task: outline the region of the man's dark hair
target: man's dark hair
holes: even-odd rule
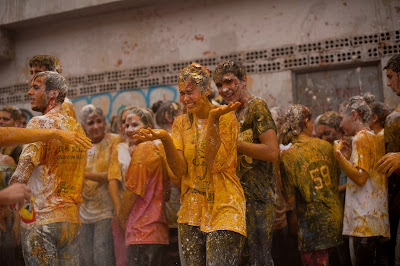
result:
[[[246,75],[245,69],[242,67],[241,63],[229,60],[227,61],[223,61],[218,64],[213,73],[213,77],[214,81],[219,80],[227,73],[231,73],[236,76],[239,80],[243,80]]]
[[[400,54],[397,54],[390,58],[386,65],[383,69],[389,69],[399,74],[400,72]]]
[[[34,66],[43,66],[45,67],[45,71],[54,71],[60,73],[61,73],[61,66],[60,61],[56,56],[48,55],[37,55],[30,59],[29,64],[31,68]]]

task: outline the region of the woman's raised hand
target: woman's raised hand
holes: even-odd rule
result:
[[[168,135],[168,132],[166,130],[160,129],[143,128],[139,130],[139,134],[134,135],[134,137],[140,140],[140,142],[150,141],[158,139],[162,140],[164,138]]]
[[[236,111],[239,107],[242,104],[239,102],[232,102],[227,105],[223,105],[211,110],[208,117],[216,119],[223,115],[232,111]]]

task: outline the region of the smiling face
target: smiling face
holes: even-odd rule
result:
[[[197,111],[201,110],[207,100],[207,97],[210,92],[211,91],[206,92],[202,92],[200,88],[195,84],[194,84],[189,81],[187,81],[179,85],[180,95],[180,100],[185,107],[186,107],[187,111],[191,113],[195,113]]]
[[[395,72],[390,69],[388,69],[386,70],[387,82],[387,86],[392,88],[393,92],[397,93],[395,94],[399,96],[400,96],[400,81],[398,73]]]
[[[28,92],[28,96],[29,94],[30,96],[31,107],[33,111],[44,112],[49,102],[47,93],[45,89],[46,88],[45,81],[46,78],[44,76],[40,76],[31,82],[31,88]]]
[[[139,116],[135,114],[130,114],[126,117],[125,128],[125,134],[128,138],[129,143],[132,145],[137,145],[138,143],[138,139],[134,137],[134,135],[139,134],[139,130],[146,127]]]
[[[221,79],[215,80],[215,83],[218,89],[218,91],[222,98],[229,103],[239,101],[244,90],[245,90],[246,80],[247,79],[241,80],[232,73],[227,73],[223,75]]]
[[[105,134],[105,122],[103,118],[100,114],[94,112],[88,116],[85,122],[85,129],[88,136],[91,139],[94,144],[98,143],[104,138]]]

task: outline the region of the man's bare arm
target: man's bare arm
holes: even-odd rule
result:
[[[32,162],[30,157],[23,157],[25,158],[20,158],[18,165],[10,181],[10,185],[16,183],[20,183],[27,184],[32,173],[34,168],[34,164]]]

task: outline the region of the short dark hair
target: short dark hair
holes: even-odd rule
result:
[[[43,66],[45,67],[45,71],[53,71],[57,72],[61,74],[62,70],[60,61],[56,56],[48,55],[37,55],[33,57],[32,57],[29,62],[29,66],[32,68],[34,66]]]
[[[399,74],[400,72],[400,54],[396,54],[398,55],[395,55],[389,59],[386,65],[383,69],[389,69]]]
[[[3,106],[5,107],[1,107],[0,110],[1,111],[10,113],[11,117],[14,121],[20,121],[22,116],[20,109],[14,106]]]
[[[236,76],[239,80],[243,80],[246,76],[246,74],[245,70],[242,66],[241,63],[230,60],[226,61],[223,61],[218,64],[213,73],[213,77],[214,81],[219,80],[227,73],[231,73]]]

